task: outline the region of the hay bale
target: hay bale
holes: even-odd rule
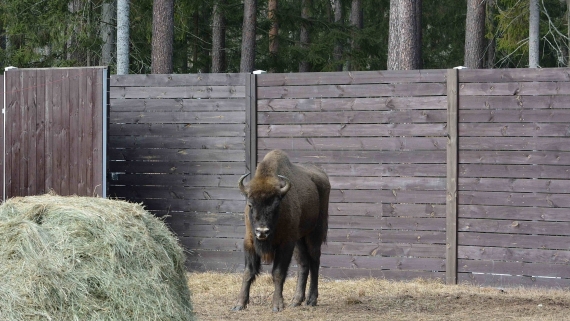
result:
[[[0,319],[5,320],[194,320],[184,266],[184,254],[176,239],[163,222],[154,217],[137,204],[99,198],[45,195],[10,199],[0,206]]]

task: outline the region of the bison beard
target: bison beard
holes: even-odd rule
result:
[[[249,302],[250,286],[260,272],[262,258],[266,262],[273,261],[272,276],[275,289],[273,297],[273,311],[282,311],[284,307],[282,292],[288,268],[294,253],[299,266],[298,273],[297,288],[291,306],[299,306],[306,298],[306,304],[313,306],[317,304],[318,292],[318,273],[320,264],[321,246],[326,240],[328,225],[328,205],[330,190],[330,185],[327,175],[321,170],[313,166],[297,165],[292,164],[285,153],[279,150],[275,150],[268,153],[258,166],[255,175],[247,186],[242,183],[247,174],[241,177],[238,184],[242,193],[247,197],[248,201],[245,212],[246,230],[244,241],[245,267],[240,294],[236,305],[233,310],[243,310]],[[309,275],[311,280],[307,299],[304,295]],[[263,237],[257,238],[255,231],[263,231]],[[265,240],[266,230],[269,235]]]

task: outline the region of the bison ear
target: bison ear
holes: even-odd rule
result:
[[[248,173],[240,177],[239,182],[238,180],[238,185],[240,190],[243,195],[247,196],[249,192],[249,188],[244,186],[243,181],[250,173]]]
[[[291,182],[290,181],[287,177],[280,175],[277,176],[284,182],[281,182],[280,195],[282,197],[286,196],[285,195],[289,190],[291,186]]]

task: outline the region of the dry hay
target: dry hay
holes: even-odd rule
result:
[[[329,320],[333,321],[388,320],[476,321],[489,320],[550,320],[554,321],[568,320],[570,308],[570,291],[566,289],[510,288],[503,289],[462,284],[458,285],[445,285],[439,280],[418,279],[411,281],[401,282],[370,278],[354,280],[332,280],[322,277],[319,284],[319,299],[317,307],[286,307],[283,312],[273,314],[271,307],[273,285],[270,274],[262,273],[252,286],[251,291],[250,303],[245,310],[237,312],[229,311],[235,305],[241,282],[241,273],[191,273],[188,279],[192,292],[192,299],[197,317],[202,321],[235,320]],[[294,296],[296,277],[289,277],[286,282],[283,294],[286,305]]]
[[[18,320],[194,320],[184,266],[184,254],[176,239],[163,222],[149,214],[139,205],[120,201],[88,197],[45,195],[10,199],[0,206],[0,319],[9,321]]]

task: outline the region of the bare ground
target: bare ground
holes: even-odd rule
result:
[[[241,282],[241,274],[203,273],[188,273],[194,309],[199,320],[289,320],[348,320],[352,321],[367,320],[482,320],[570,320],[570,289],[530,289],[516,288],[502,289],[464,285],[450,286],[434,280],[416,280],[408,282],[397,282],[378,279],[369,279],[336,281],[323,278],[320,280],[318,305],[314,307],[289,307],[279,313],[273,313],[271,307],[273,288],[271,277],[267,274],[262,274],[252,286],[249,305],[246,310],[237,312],[229,311],[235,305]],[[286,280],[284,295],[286,302],[292,299],[296,278],[292,277]]]

